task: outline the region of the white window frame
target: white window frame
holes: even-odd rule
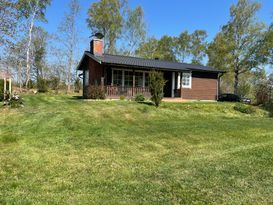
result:
[[[190,72],[184,72],[186,73],[182,73],[182,88],[187,88],[191,89],[192,87],[192,73]],[[183,78],[185,77],[189,77],[189,85],[183,85]]]
[[[89,86],[89,70],[88,69],[83,72],[85,72],[84,75],[84,84],[85,86]]]

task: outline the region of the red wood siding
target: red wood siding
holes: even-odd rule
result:
[[[213,73],[192,72],[192,88],[182,88],[181,91],[181,95],[183,99],[203,100],[215,100],[217,99],[218,85],[218,75]]]

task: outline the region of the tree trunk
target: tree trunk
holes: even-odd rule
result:
[[[27,47],[26,58],[26,79],[27,77],[26,82],[26,87],[28,90],[28,86],[30,79],[30,49],[32,41],[32,32],[34,24],[35,17],[36,15],[36,10],[33,14],[32,18],[31,19],[29,30],[29,35]]]
[[[235,73],[234,78],[234,94],[238,94],[238,90],[239,80],[239,71],[237,67],[235,69],[234,75]]]
[[[72,91],[71,90],[71,73],[73,61],[73,49],[70,49],[69,54],[69,63],[68,67],[67,80],[68,85],[67,88],[68,92]]]

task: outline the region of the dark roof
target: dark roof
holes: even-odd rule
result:
[[[103,54],[102,56],[95,56],[89,52],[87,51],[86,51],[83,56],[82,60],[87,56],[91,58],[101,64],[105,64],[121,66],[132,67],[136,67],[150,69],[168,70],[183,71],[197,71],[214,72],[219,73],[223,71],[221,71],[211,67],[199,65],[190,64],[175,62],[165,61],[161,60],[147,59],[141,58],[116,55]],[[81,66],[81,61],[77,69],[82,71]]]

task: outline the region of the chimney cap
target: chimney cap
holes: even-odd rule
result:
[[[102,33],[98,32],[94,34],[93,33],[92,37],[96,37],[96,38],[100,39],[104,38],[104,35]]]

